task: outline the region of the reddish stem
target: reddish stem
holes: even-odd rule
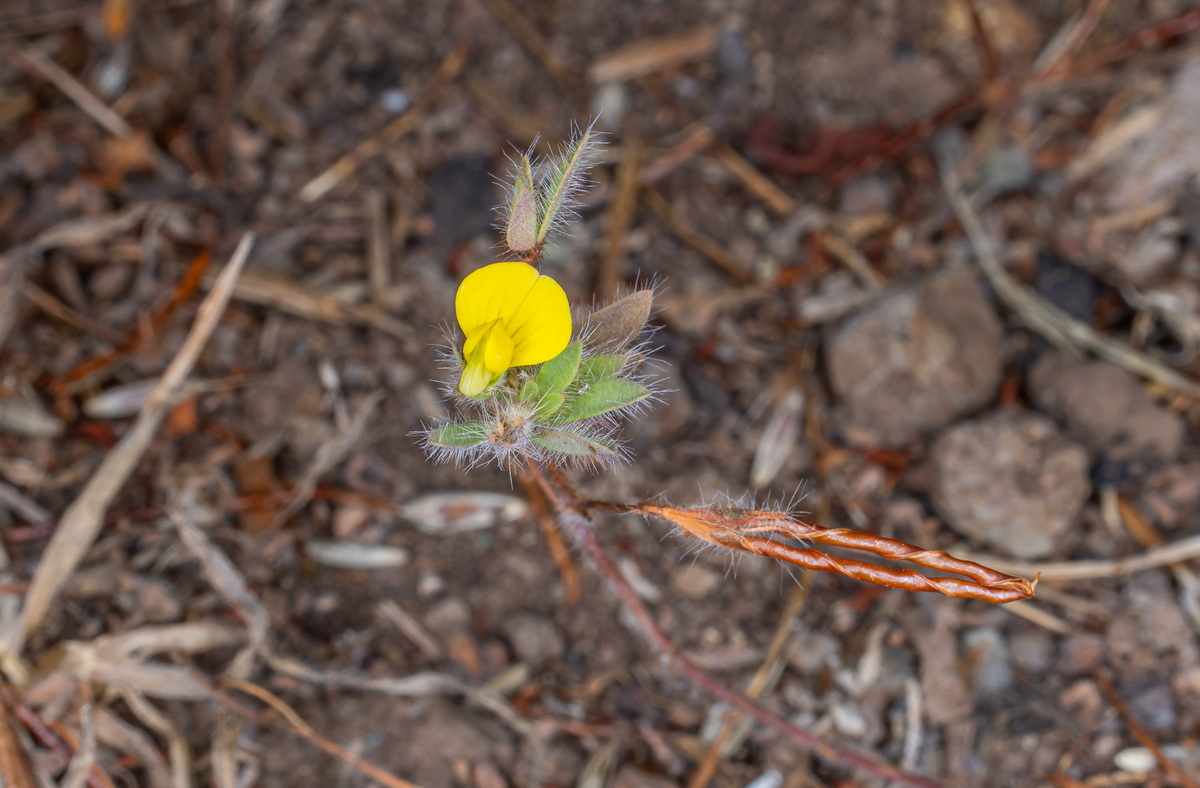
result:
[[[528,470],[555,508],[560,525],[567,529],[587,552],[628,611],[634,616],[653,645],[670,658],[691,681],[719,700],[745,715],[793,740],[827,761],[864,772],[883,779],[921,788],[942,788],[941,784],[928,778],[908,773],[865,753],[860,753],[830,742],[779,717],[743,695],[729,688],[691,662],[682,651],[657,625],[652,615],[624,578],[595,537],[590,521],[577,510],[576,500],[564,478],[552,470],[556,483],[552,483],[541,468],[531,463]]]

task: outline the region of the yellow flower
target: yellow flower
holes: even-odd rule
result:
[[[486,266],[467,276],[460,285],[456,295],[455,306],[458,322],[466,338],[463,349],[464,367],[458,388],[464,396],[476,397],[499,380],[509,368],[543,363],[555,357],[564,350],[570,340],[571,326],[570,308],[564,291],[556,281],[523,262],[502,262]]]

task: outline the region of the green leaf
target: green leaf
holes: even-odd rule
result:
[[[536,381],[538,390],[544,393],[559,393],[565,391],[575,379],[579,370],[582,353],[582,342],[576,341],[568,344],[566,348],[557,356],[541,365]]]
[[[552,416],[561,408],[565,401],[565,395],[556,392],[552,392],[543,396],[540,400],[535,413],[536,417],[542,419],[547,419]]]
[[[489,424],[482,422],[466,422],[456,423],[452,422],[435,427],[428,435],[428,443],[436,447],[457,448],[466,448],[487,441],[489,430]]]
[[[515,169],[513,188],[507,211],[506,232],[506,243],[513,251],[522,253],[533,250],[538,243],[539,209],[538,200],[533,181],[530,159],[526,153]]]
[[[573,432],[561,430],[547,430],[538,432],[530,439],[538,446],[556,454],[574,457],[614,458],[619,456],[616,446],[609,441]]]
[[[649,396],[649,389],[645,386],[629,380],[618,378],[599,380],[580,391],[569,396],[566,402],[554,419],[554,423],[564,423],[592,418],[633,404]]]
[[[599,354],[582,360],[577,378],[586,384],[602,379],[612,378],[619,374],[629,361],[627,354]]]
[[[590,348],[613,351],[622,349],[632,342],[644,328],[649,318],[654,291],[647,289],[634,292],[593,313],[586,319],[588,344]]]
[[[523,402],[543,403],[547,400],[555,400],[554,396],[566,390],[575,379],[578,373],[582,351],[582,343],[577,341],[571,343],[556,357],[542,364],[538,371],[536,378],[526,381],[521,389],[520,398]],[[552,410],[558,409],[556,404]],[[539,414],[543,409],[539,408]]]

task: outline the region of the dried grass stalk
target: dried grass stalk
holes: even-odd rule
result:
[[[28,635],[41,622],[60,591],[95,540],[103,523],[104,513],[141,458],[191,371],[209,337],[222,316],[253,243],[253,233],[246,233],[211,291],[201,305],[195,323],[177,354],[148,398],[144,410],[129,431],[105,458],[76,500],[66,510],[45,552],[32,581],[19,616],[6,624],[0,636],[0,659],[13,679],[22,684],[25,672],[18,659]]]

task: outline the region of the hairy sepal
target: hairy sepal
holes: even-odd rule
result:
[[[586,327],[589,349],[600,351],[614,352],[624,349],[643,331],[649,319],[653,297],[653,290],[646,289],[636,291],[593,313],[586,320]]]
[[[590,164],[596,148],[593,129],[589,127],[578,134],[561,154],[548,163],[546,173],[540,185],[541,216],[537,234],[537,243],[543,243],[549,234],[562,223],[564,216],[569,214],[575,202],[574,194],[584,183],[584,174]]]
[[[524,154],[515,168],[512,192],[508,207],[505,228],[507,245],[514,251],[520,253],[530,252],[537,247],[540,222],[540,205],[532,174],[532,167],[528,154]]]

